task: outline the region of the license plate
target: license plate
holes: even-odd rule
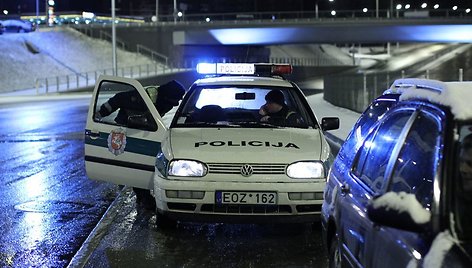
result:
[[[216,191],[216,204],[254,204],[269,205],[273,205],[277,204],[277,192],[242,192],[220,191]]]

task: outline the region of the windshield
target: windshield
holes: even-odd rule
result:
[[[468,124],[460,127],[459,147],[456,153],[457,159],[455,167],[456,169],[456,185],[454,194],[455,198],[455,205],[456,227],[460,235],[463,240],[472,240],[472,124]]]
[[[222,86],[218,87],[198,87],[191,91],[191,95],[186,100],[182,107],[177,113],[174,120],[174,127],[250,127],[275,128],[284,127],[307,128],[316,128],[317,125],[312,118],[298,95],[293,88],[275,87],[245,87]]]

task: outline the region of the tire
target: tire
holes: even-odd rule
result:
[[[158,228],[163,229],[172,229],[177,227],[177,221],[174,220],[161,213],[156,209],[156,224]]]
[[[334,235],[331,240],[330,244],[329,253],[329,268],[340,268],[344,266],[342,256],[339,238],[337,234],[334,234]]]

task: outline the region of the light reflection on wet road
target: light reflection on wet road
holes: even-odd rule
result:
[[[313,225],[299,224],[218,224],[181,223],[174,229],[160,229],[156,226],[154,214],[146,211],[136,210],[134,197],[128,188],[120,198],[117,206],[112,209],[118,213],[108,227],[108,231],[86,263],[85,267],[327,267],[327,257],[323,247],[321,236],[321,227],[318,222]]]
[[[85,176],[83,157],[83,131],[85,124],[85,117],[89,102],[88,98],[70,101],[54,101],[47,103],[31,103],[0,105],[0,185],[0,218],[2,235],[0,237],[0,267],[65,267],[94,227],[117,194],[118,186],[92,181]]]

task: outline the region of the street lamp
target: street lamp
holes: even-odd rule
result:
[[[174,0],[173,3],[174,7],[173,11],[174,10],[173,14],[174,18],[174,23],[176,23],[177,19],[177,11],[178,13],[177,8],[177,0]]]
[[[332,10],[331,13],[332,16],[335,16],[336,15],[336,11],[334,10]]]
[[[452,9],[454,10],[454,11],[458,9],[459,8],[455,5],[455,7],[454,5]]]
[[[116,76],[117,74],[117,60],[116,41],[116,31],[115,18],[115,0],[111,0],[111,6],[112,26],[112,53],[113,75]]]
[[[363,13],[367,13],[368,11],[368,9],[367,8],[363,8],[362,12],[363,10]]]
[[[315,18],[317,19],[319,18],[318,11],[318,1],[320,0],[315,0]],[[331,3],[335,1],[333,0],[329,0],[330,3],[331,1]]]
[[[403,9],[402,8],[402,5],[401,4],[397,4],[396,9],[396,16],[398,19],[399,15],[399,10]]]
[[[427,3],[422,3],[421,8],[425,9],[427,7]]]
[[[154,21],[152,17],[152,21],[154,22],[158,22],[159,20],[159,14],[158,16],[159,10],[159,0],[156,0],[155,14],[155,18]]]
[[[435,4],[433,7],[434,9],[438,9],[439,8],[439,4]]]
[[[409,9],[410,8],[410,4],[406,4],[405,7],[405,9]]]
[[[471,9],[469,8],[468,7],[465,11],[467,14],[470,13]]]
[[[36,0],[36,22],[38,25],[39,21],[39,0]]]

